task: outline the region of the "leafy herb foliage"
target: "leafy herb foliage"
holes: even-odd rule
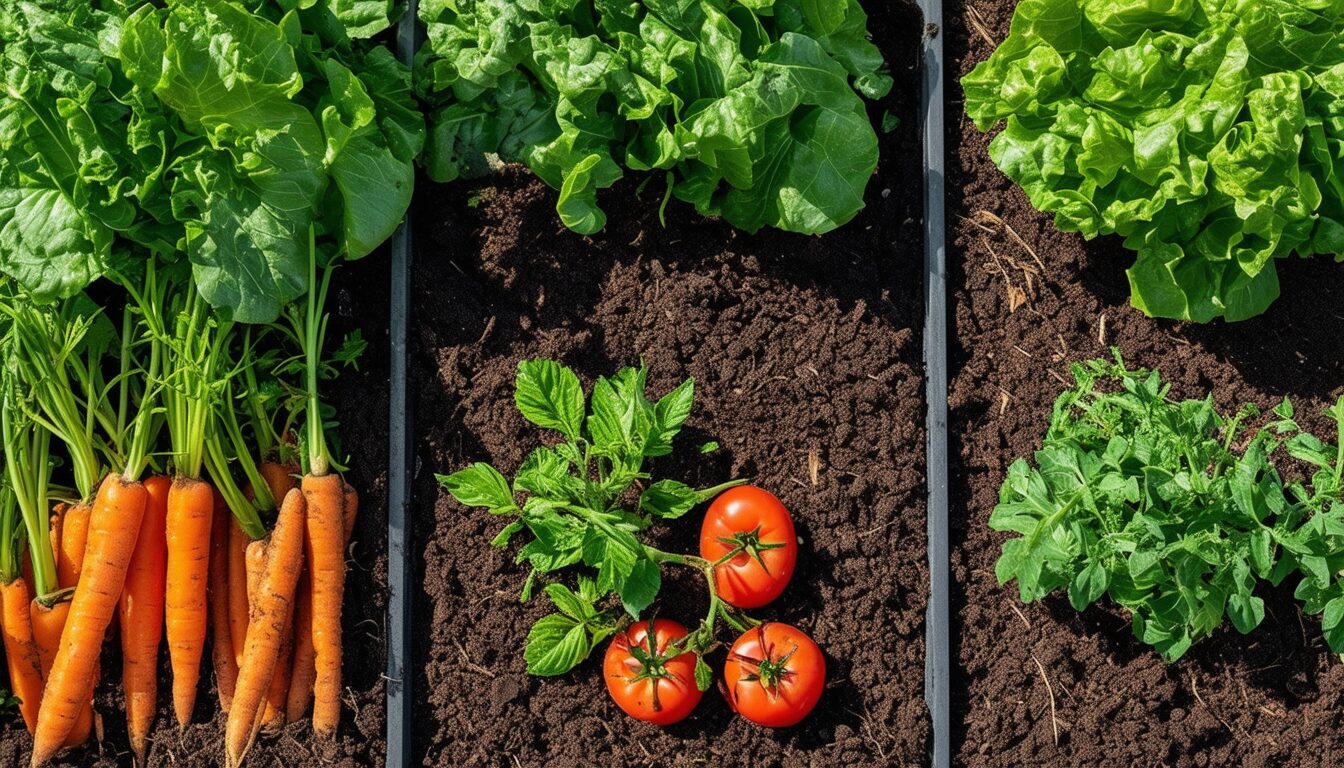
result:
[[[424,121],[411,94],[410,73],[384,47],[357,45],[350,40],[388,22],[373,20],[378,3],[175,0],[160,4],[78,0],[0,0],[0,105],[0,268],[40,299],[70,297],[104,274],[135,282],[146,254],[171,260],[185,252],[202,295],[226,315],[243,322],[268,322],[308,287],[308,230],[315,227],[326,258],[365,256],[391,234],[408,206],[414,179],[413,160],[424,144]]]
[[[1211,399],[1174,401],[1157,373],[1128,370],[1118,356],[1115,362],[1097,360],[1073,366],[1077,385],[1057,398],[1044,442],[1031,463],[1020,459],[1011,466],[989,523],[993,529],[1016,534],[1005,542],[995,570],[1000,583],[1016,580],[1023,601],[1034,602],[1057,590],[1065,590],[1072,606],[1080,611],[1105,596],[1131,613],[1134,635],[1173,662],[1229,620],[1239,632],[1250,633],[1265,617],[1264,601],[1254,593],[1261,579],[1277,584],[1290,577],[1301,578],[1297,592],[1308,613],[1323,613],[1323,630],[1332,649],[1344,653],[1344,506],[1340,505],[1341,450],[1299,429],[1287,400],[1274,411],[1275,418],[1257,428],[1250,423],[1263,420],[1255,407],[1247,405],[1230,418],[1219,413]],[[1318,468],[1309,481],[1285,483],[1273,461],[1285,452]],[[1344,398],[1328,412],[1344,431]]]
[[[768,226],[806,233],[824,233],[850,220],[863,206],[863,193],[877,163],[877,140],[862,100],[882,98],[892,86],[877,48],[867,39],[867,18],[856,0],[425,0],[418,8],[430,36],[419,61],[418,89],[434,106],[425,167],[437,181],[485,174],[491,156],[524,163],[560,193],[556,209],[566,226],[588,235],[603,228],[606,219],[595,194],[630,171],[666,171],[667,193],[750,232]]]
[[[1340,185],[1344,113],[1344,5],[1324,0],[1024,0],[1017,7],[1009,35],[992,56],[963,79],[967,112],[982,131],[1007,121],[991,145],[991,157],[1061,229],[1091,236],[1119,233],[1138,258],[1128,272],[1134,305],[1152,315],[1206,322],[1220,316],[1234,321],[1261,314],[1280,294],[1275,259],[1291,255],[1344,254],[1344,186]]]
[[[558,612],[542,618],[530,631],[525,655],[529,672],[539,675],[562,675],[586,658],[595,645],[622,627],[619,611],[600,606],[606,595],[615,594],[630,618],[638,618],[660,591],[662,562],[686,563],[686,558],[648,547],[639,536],[658,520],[677,519],[724,488],[698,490],[673,480],[654,481],[644,466],[647,459],[671,454],[672,443],[690,413],[694,397],[694,380],[688,380],[655,402],[646,397],[646,368],[627,368],[595,383],[587,410],[581,384],[575,372],[551,360],[521,361],[516,380],[515,404],[531,423],[559,433],[563,439],[559,444],[537,446],[525,460],[511,482],[490,464],[478,463],[438,480],[462,504],[512,518],[491,543],[504,548],[520,533],[530,539],[518,550],[517,561],[532,567],[521,598],[530,599],[536,575],[583,565],[590,575],[579,576],[577,592],[555,582],[543,588]]]

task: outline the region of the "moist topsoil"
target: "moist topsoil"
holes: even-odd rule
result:
[[[339,422],[333,456],[349,458],[345,478],[360,492],[360,506],[347,557],[347,574],[343,606],[343,691],[340,727],[334,740],[316,740],[307,718],[274,735],[260,737],[247,758],[248,766],[294,768],[298,766],[379,766],[385,763],[385,620],[387,605],[386,479],[387,475],[389,345],[387,335],[389,304],[389,258],[386,249],[337,271],[329,298],[330,328],[327,335],[329,351],[357,329],[368,344],[355,369],[343,368],[338,379],[322,383],[324,399],[335,408]],[[224,764],[223,736],[226,718],[219,710],[208,638],[194,713],[190,726],[180,731],[173,712],[166,640],[161,644],[158,695],[159,710],[151,734],[147,766],[220,766]],[[104,768],[133,765],[125,721],[119,639],[115,625],[109,629],[102,657],[102,677],[95,695],[103,737],[60,757],[54,765]],[[32,741],[17,714],[6,714],[0,736],[0,767],[28,766]]]
[[[602,233],[588,239],[563,229],[554,212],[556,193],[518,167],[473,184],[423,188],[414,211],[416,241],[411,369],[417,442],[414,567],[422,589],[414,603],[415,762],[429,766],[720,765],[922,765],[930,728],[922,695],[926,584],[921,352],[922,301],[921,178],[914,63],[923,24],[911,3],[893,3],[874,13],[875,35],[895,69],[897,92],[872,110],[876,121],[886,109],[901,118],[900,128],[882,137],[882,159],[863,213],[845,228],[817,239],[770,232],[748,237],[673,201],[664,226],[656,214],[663,187],[624,182],[600,197],[611,219]],[[526,675],[522,648],[530,625],[549,610],[544,597],[518,602],[528,569],[514,563],[518,544],[501,551],[487,545],[504,521],[455,503],[433,477],[483,460],[512,475],[532,447],[555,438],[525,422],[513,404],[514,380],[519,360],[545,357],[573,367],[589,390],[596,377],[645,361],[655,397],[692,375],[696,381],[696,405],[671,457],[652,460],[652,473],[705,487],[743,476],[777,494],[793,513],[801,542],[799,567],[783,597],[753,615],[794,624],[811,633],[826,653],[829,680],[817,711],[796,728],[772,731],[736,718],[713,688],[688,720],[665,729],[624,716],[606,693],[599,666],[605,643],[569,675],[543,679]],[[707,605],[702,576],[667,566],[657,614],[693,626]],[[652,528],[657,547],[693,553],[703,512],[699,508],[681,520]],[[713,439],[722,446],[705,456],[697,448]],[[720,624],[722,641],[737,634]],[[722,648],[710,660],[721,669]]]
[[[1266,315],[1247,322],[1202,326],[1149,319],[1131,307],[1124,270],[1134,259],[1114,237],[1089,242],[1060,233],[992,163],[987,154],[988,140],[964,116],[960,89],[950,83],[949,132],[949,259],[954,321],[951,394],[953,572],[956,604],[953,738],[957,766],[1335,766],[1344,764],[1340,709],[1344,667],[1325,647],[1318,619],[1302,614],[1289,588],[1260,590],[1266,604],[1265,622],[1249,636],[1226,627],[1170,666],[1133,637],[1127,615],[1104,601],[1079,615],[1060,594],[1033,605],[1020,604],[1015,584],[998,587],[992,570],[1005,535],[991,532],[986,524],[1009,463],[1038,449],[1054,398],[1071,382],[1069,363],[1102,356],[1117,346],[1129,365],[1160,370],[1179,398],[1213,397],[1224,410],[1249,402],[1267,410],[1289,395],[1304,426],[1332,440],[1335,428],[1320,415],[1344,386],[1344,314],[1339,266],[1328,259],[1280,261],[1282,296]],[[951,1],[948,12],[949,77],[958,78],[984,59],[1006,35],[1015,3],[1008,0]],[[981,215],[984,210],[1001,218],[1023,242]]]

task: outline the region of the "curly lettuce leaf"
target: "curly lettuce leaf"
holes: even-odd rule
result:
[[[315,230],[323,259],[361,258],[382,243],[402,220],[414,182],[414,161],[424,145],[424,120],[412,96],[409,70],[383,48],[352,43],[350,18],[310,2],[177,0],[161,5],[61,0],[0,0],[0,17],[20,31],[0,44],[5,88],[0,93],[0,269],[41,298],[69,297],[106,273],[125,280],[137,272],[128,256],[187,257],[200,292],[225,315],[242,322],[267,322],[307,289],[308,233]],[[332,3],[332,7],[371,8],[369,4]]]
[[[1344,243],[1344,188],[1339,179],[1344,148],[1344,102],[1340,98],[1344,61],[1344,6],[1330,2],[1290,3],[1273,0],[1024,0],[1016,9],[1010,34],[994,54],[963,79],[967,113],[982,131],[1004,124],[989,148],[993,160],[1061,230],[1079,232],[1088,238],[1118,233],[1138,256],[1128,272],[1133,304],[1150,315],[1196,321],[1241,320],[1263,313],[1280,293],[1275,262],[1290,255],[1339,254]]]
[[[822,3],[817,0],[647,0],[639,4],[596,0],[590,6],[554,0],[427,0],[419,6],[430,39],[417,60],[420,93],[433,107],[424,164],[430,176],[441,181],[484,175],[496,160],[523,162],[560,193],[556,210],[567,227],[586,234],[600,230],[606,222],[597,194],[629,172],[664,171],[676,197],[751,233],[767,226],[811,234],[827,232],[851,220],[863,206],[863,193],[877,163],[877,141],[862,98],[881,98],[892,88],[881,54],[867,37],[867,18],[855,0]]]

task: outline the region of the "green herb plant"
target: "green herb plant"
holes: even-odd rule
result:
[[[702,655],[714,646],[714,627],[719,618],[740,629],[754,622],[718,599],[710,562],[694,556],[663,551],[649,544],[645,534],[655,523],[676,520],[704,501],[744,481],[736,480],[701,490],[671,479],[655,480],[645,466],[646,460],[671,454],[673,441],[692,410],[695,382],[689,379],[655,402],[646,397],[646,368],[627,368],[595,382],[587,410],[580,381],[573,371],[551,360],[530,360],[519,364],[514,401],[524,417],[535,425],[561,434],[561,443],[535,447],[510,482],[492,466],[480,462],[438,480],[460,503],[511,519],[491,543],[504,548],[520,533],[530,539],[518,550],[517,561],[532,568],[521,593],[524,602],[531,597],[537,575],[579,568],[576,591],[556,581],[542,587],[557,611],[540,619],[529,631],[525,652],[528,672],[546,676],[564,674],[588,657],[595,645],[617,632],[651,606],[660,589],[663,565],[691,567],[704,573],[711,602],[702,625],[685,640],[685,649],[698,653],[697,682],[704,691],[712,679]],[[622,608],[608,605],[608,595],[615,595]]]
[[[1004,542],[995,573],[1001,584],[1016,580],[1023,602],[1034,602],[1062,589],[1079,612],[1104,596],[1130,613],[1134,635],[1172,663],[1228,620],[1241,633],[1250,633],[1264,618],[1266,606],[1256,591],[1260,581],[1278,584],[1291,577],[1300,578],[1297,594],[1308,613],[1323,613],[1323,631],[1332,650],[1344,652],[1344,510],[1339,503],[1344,451],[1301,430],[1286,399],[1266,421],[1254,406],[1244,406],[1230,418],[1220,413],[1211,399],[1175,401],[1156,372],[1128,370],[1117,352],[1115,361],[1096,360],[1074,366],[1075,386],[1057,399],[1043,444],[1032,462],[1020,459],[1012,464],[989,522],[992,529],[1015,535]],[[1286,482],[1274,462],[1288,455],[1317,467],[1308,480]],[[1343,398],[1328,413],[1344,432]]]

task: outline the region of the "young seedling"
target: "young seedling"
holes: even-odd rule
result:
[[[714,626],[720,619],[741,630],[755,623],[721,600],[713,573],[715,563],[701,557],[664,551],[650,544],[643,535],[657,522],[677,520],[702,503],[746,481],[736,480],[701,490],[671,479],[654,480],[644,465],[648,459],[671,454],[673,441],[692,410],[695,382],[689,379],[655,402],[646,397],[646,368],[626,368],[595,383],[587,409],[580,381],[573,371],[551,360],[528,360],[519,364],[514,402],[528,421],[562,435],[559,444],[535,447],[510,482],[492,466],[481,462],[438,480],[460,503],[512,519],[490,543],[503,548],[524,530],[531,538],[518,552],[517,561],[532,568],[522,590],[523,601],[531,598],[537,576],[573,568],[589,569],[578,580],[578,592],[556,582],[542,588],[558,611],[538,620],[529,633],[525,654],[529,673],[546,676],[564,674],[588,657],[594,646],[649,609],[661,588],[663,565],[685,566],[704,574],[710,603],[702,624],[675,648],[697,653],[695,676],[702,691],[710,685],[712,675],[702,656],[714,643]],[[625,614],[603,604],[609,594],[618,598]]]

